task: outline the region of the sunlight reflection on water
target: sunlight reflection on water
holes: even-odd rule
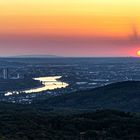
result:
[[[69,84],[64,82],[58,81],[62,76],[52,76],[50,77],[44,77],[34,78],[32,79],[37,80],[41,82],[43,82],[41,83],[45,86],[40,87],[27,90],[20,91],[16,91],[10,92],[5,93],[5,96],[14,95],[12,94],[27,93],[36,93],[45,91],[50,90],[58,89],[62,88],[66,88]]]

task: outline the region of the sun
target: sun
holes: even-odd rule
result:
[[[137,51],[137,56],[139,56],[140,58],[140,50]]]

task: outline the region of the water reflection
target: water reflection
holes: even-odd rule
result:
[[[52,90],[61,88],[65,88],[69,85],[68,84],[64,82],[58,81],[62,76],[53,76],[51,77],[44,77],[34,78],[32,79],[37,80],[41,82],[42,82],[43,86],[41,87],[30,89],[29,90],[17,91],[9,92],[5,93],[5,96],[9,96],[10,95],[22,93],[22,92],[27,93],[35,93],[42,92],[48,90]]]

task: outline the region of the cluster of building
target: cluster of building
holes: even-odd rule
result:
[[[7,80],[8,79],[21,79],[22,78],[20,74],[18,73],[14,76],[10,76],[9,71],[9,69],[7,68],[3,68],[1,74],[0,78],[3,79]]]

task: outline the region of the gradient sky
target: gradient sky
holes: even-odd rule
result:
[[[38,54],[48,54],[64,56],[130,56],[136,56],[136,51],[140,49],[140,40],[139,36],[140,28],[140,0],[1,0],[0,3],[0,55],[2,56]]]

